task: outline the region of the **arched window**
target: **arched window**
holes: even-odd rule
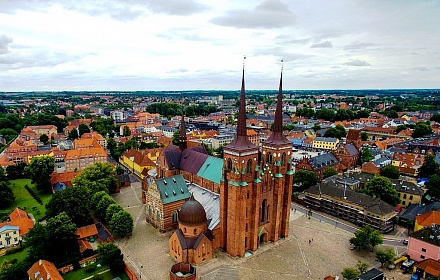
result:
[[[184,229],[184,233],[188,232],[187,231],[185,226]]]
[[[174,223],[178,221],[178,215],[176,209],[172,214],[172,222]]]
[[[227,161],[227,170],[230,171],[232,170],[232,162],[231,158],[228,158]]]
[[[250,158],[247,162],[246,169],[246,173],[249,174],[252,172],[252,161]]]
[[[197,233],[197,228],[194,228],[194,235],[198,234]]]
[[[272,155],[273,154],[269,153],[267,155],[267,162],[268,164],[272,164]]]
[[[267,214],[267,201],[265,198],[262,202],[261,213],[260,212],[261,218],[261,223],[262,223],[266,222],[267,218],[266,216]]]
[[[286,161],[286,153],[283,153],[281,157],[281,166],[284,166]]]

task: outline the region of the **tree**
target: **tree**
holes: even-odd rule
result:
[[[133,219],[130,213],[126,211],[121,211],[119,212],[114,214],[109,224],[111,230],[114,236],[121,237],[121,238],[126,237],[132,234],[133,228],[134,226]]]
[[[173,134],[172,140],[172,144],[175,145],[177,145],[177,147],[180,143],[180,130],[175,130]]]
[[[78,132],[77,129],[74,129],[70,131],[67,137],[70,140],[74,140],[78,138],[79,138]]]
[[[431,118],[430,120],[433,121],[440,123],[440,113],[436,113],[438,114],[434,114]]]
[[[15,179],[19,179],[25,177],[27,173],[26,169],[27,165],[26,163],[22,162],[21,162],[14,165],[8,165],[6,168],[7,178],[10,180]]]
[[[390,205],[395,206],[400,203],[400,199],[397,192],[393,186],[391,181],[388,178],[378,175],[372,179],[365,184],[365,188],[362,192],[369,195],[374,196],[379,198]]]
[[[90,208],[93,212],[96,211],[96,207],[101,199],[105,196],[108,195],[107,192],[103,191],[100,191],[93,194],[90,200]]]
[[[373,158],[374,160],[374,158],[369,148],[366,147],[362,149],[362,161],[363,163],[371,161]]]
[[[392,179],[399,179],[400,175],[400,173],[395,166],[394,166],[390,164],[381,169],[380,174],[382,176]]]
[[[119,272],[123,270],[124,266],[123,260],[123,256],[120,249],[115,245],[112,243],[105,243],[107,244],[102,244],[98,245],[98,250],[97,248],[98,255],[98,259],[102,261],[105,264],[109,265],[110,269],[114,272]]]
[[[301,191],[306,189],[312,186],[317,184],[317,178],[314,172],[306,170],[299,170],[295,172],[294,177],[294,184],[298,184]]]
[[[326,169],[325,170],[323,174],[324,179],[325,178],[333,176],[338,174],[338,173],[335,168],[331,167],[330,167]]]
[[[369,138],[367,133],[364,131],[362,131],[360,135],[361,135],[362,142],[363,141],[368,141],[368,137]]]
[[[129,136],[131,135],[131,131],[129,127],[128,126],[124,126],[123,129],[123,136]]]
[[[90,133],[90,128],[85,124],[80,124],[78,127],[78,132],[80,138],[84,133]]]
[[[28,166],[27,169],[31,177],[32,181],[36,186],[39,191],[46,192],[51,192],[52,190],[50,179],[50,175],[54,170],[55,165],[55,161],[53,157],[49,156],[42,156],[40,157],[34,157],[31,162]]]
[[[374,248],[375,247],[383,243],[383,240],[379,231],[373,229],[367,225],[367,226],[362,227],[355,232],[355,236],[350,239],[350,243],[354,246],[358,248],[360,250],[364,250],[371,246],[373,250]]]
[[[0,181],[7,181],[7,179],[6,174],[4,169],[0,166]]]
[[[107,209],[111,204],[116,204],[115,200],[109,195],[108,194],[106,195],[101,197],[100,201],[98,203],[95,207],[95,216],[102,221],[105,221]]]
[[[415,138],[423,137],[432,133],[433,132],[429,122],[418,122],[416,124],[412,134],[412,137]]]
[[[46,134],[42,134],[39,139],[44,145],[46,145],[49,139],[49,138]]]
[[[362,261],[358,259],[357,262],[356,267],[359,273],[362,274],[368,271],[369,266],[368,263]]]
[[[430,181],[425,184],[428,190],[427,191],[428,194],[436,198],[440,198],[440,176],[439,174],[435,174],[433,175],[428,177],[429,180]]]
[[[354,268],[350,267],[346,267],[341,273],[342,276],[344,280],[356,280],[359,275],[360,275],[358,271]]]
[[[0,181],[0,208],[3,208],[7,206],[15,200],[15,197],[13,191],[10,187],[7,181]]]
[[[122,165],[117,165],[115,169],[117,175],[121,175],[125,173],[125,171],[124,167],[120,166]]]
[[[109,163],[99,163],[99,162],[87,167],[78,175],[72,180],[72,184],[85,186],[92,192],[90,193],[95,193],[100,191],[104,191],[108,193],[114,193],[117,187],[117,181],[115,167]]]
[[[109,205],[106,211],[106,215],[105,219],[106,223],[108,223],[109,224],[114,214],[115,214],[121,211],[124,211],[123,207],[121,205],[117,204],[112,204],[110,205]]]
[[[60,212],[66,212],[75,224],[79,226],[84,226],[90,224],[92,221],[90,214],[89,204],[90,196],[90,192],[88,188],[83,186],[77,185],[79,186],[72,186],[68,188],[63,191],[56,192],[46,206],[47,211],[45,215],[49,218],[57,216]]]
[[[70,218],[65,212],[61,212],[61,213],[54,217],[47,220],[46,228],[49,236],[51,252],[50,257],[56,260],[64,260],[69,257],[73,256],[79,253],[76,232],[77,228]]]
[[[438,174],[439,172],[439,170],[440,164],[435,161],[435,156],[431,154],[429,154],[425,156],[425,157],[423,165],[420,167],[418,177],[421,178],[428,177],[434,174]]]
[[[45,226],[38,223],[36,223],[34,227],[24,236],[24,242],[29,249],[29,256],[32,262],[34,262],[40,259],[44,259],[49,260],[50,254],[50,250],[51,242],[50,244],[49,234]]]
[[[393,248],[387,248],[384,250],[379,250],[381,249],[376,250],[375,254],[375,258],[380,264],[381,262],[381,267],[384,267],[390,265],[396,257],[396,255]]]

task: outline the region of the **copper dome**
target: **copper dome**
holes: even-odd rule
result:
[[[204,208],[198,201],[194,199],[193,195],[191,195],[190,199],[184,203],[181,207],[180,211],[178,213],[178,221],[187,224],[198,224],[205,223],[207,222],[206,213]]]

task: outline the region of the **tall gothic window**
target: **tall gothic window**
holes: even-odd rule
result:
[[[252,172],[252,161],[250,158],[247,162],[246,169],[246,173],[249,174]]]
[[[228,158],[227,161],[227,170],[230,171],[232,170],[232,162],[231,158]]]
[[[272,154],[270,153],[268,153],[267,158],[267,162],[268,164],[272,164]]]
[[[265,198],[262,202],[261,213],[260,212],[261,218],[261,223],[265,223],[267,220],[267,201]]]
[[[286,157],[286,153],[283,153],[281,159],[281,166],[284,166],[285,165]]]

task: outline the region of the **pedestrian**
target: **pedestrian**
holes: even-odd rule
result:
[[[311,240],[313,243],[313,238]]]
[[[296,207],[294,210],[294,213],[296,213]]]
[[[311,241],[309,238],[309,246],[311,242]]]

